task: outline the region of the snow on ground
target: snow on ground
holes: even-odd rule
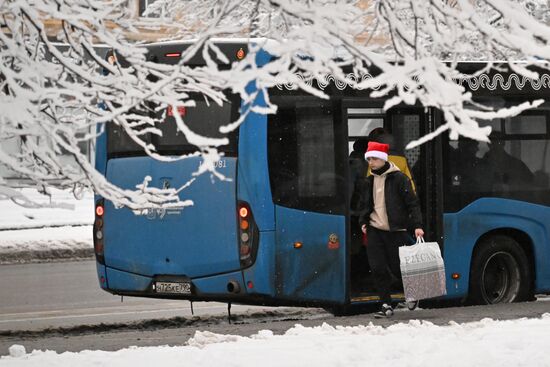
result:
[[[437,326],[425,321],[414,320],[385,328],[373,325],[348,327],[324,325],[311,328],[297,325],[282,335],[275,335],[267,329],[249,337],[221,335],[199,330],[184,346],[133,347],[114,352],[97,351],[67,352],[59,354],[54,351],[33,351],[27,354],[23,346],[14,345],[10,349],[10,356],[0,357],[0,366],[125,366],[174,365],[199,366],[303,366],[307,364],[317,367],[330,366],[379,366],[386,365],[427,367],[432,366],[550,366],[550,355],[546,351],[550,334],[550,313],[539,319],[523,319],[507,321],[495,321],[488,319],[478,322],[463,324],[452,323],[448,326]],[[20,260],[17,254],[26,253],[34,254],[61,251],[77,253],[79,249],[91,250],[92,246],[93,196],[88,192],[82,200],[76,200],[70,192],[54,190],[53,201],[75,209],[29,209],[0,198],[0,263]],[[26,188],[24,194],[38,198],[37,192]]]
[[[31,229],[4,231],[0,231],[0,264],[19,262],[26,262],[38,260],[61,258],[69,259],[91,256],[93,247],[92,230],[92,226],[79,226],[75,227],[66,226],[62,227],[51,227],[36,229]]]
[[[35,189],[22,189],[21,192],[32,200],[45,204],[51,201],[63,208],[28,208],[16,204],[12,201],[0,196],[0,264],[19,262],[38,261],[57,258],[79,258],[91,255],[93,246],[92,235],[92,227],[94,216],[93,194],[89,192],[84,193],[83,198],[78,201],[70,191],[52,189],[52,198],[39,194]]]
[[[224,366],[255,367],[306,366],[399,366],[440,367],[461,366],[550,366],[550,355],[547,350],[550,333],[550,312],[537,319],[524,319],[501,321],[487,319],[477,322],[462,324],[451,323],[447,326],[438,326],[426,321],[413,320],[408,323],[395,324],[386,328],[372,325],[347,327],[324,324],[318,327],[304,327],[298,324],[283,335],[275,335],[267,329],[248,337],[197,331],[194,337],[187,341],[186,346],[132,347],[114,352],[98,351],[66,352],[58,354],[54,351],[33,351],[27,354],[20,345],[10,347],[11,356],[0,357],[0,366],[35,366],[39,367],[58,366],[186,366]]]
[[[39,194],[37,190],[28,188],[17,190],[30,199],[42,204],[54,203],[66,207],[73,207],[73,209],[55,208],[27,208],[19,205],[4,197],[0,196],[0,230],[8,230],[30,228],[38,228],[56,226],[69,226],[92,225],[94,220],[93,195],[91,192],[85,192],[81,200],[77,200],[69,190],[65,190],[51,189],[52,194],[51,198],[47,196]],[[0,236],[3,236],[0,231]]]

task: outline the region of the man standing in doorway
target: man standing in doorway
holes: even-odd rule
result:
[[[359,223],[363,232],[367,234],[368,240],[367,253],[374,281],[382,306],[376,317],[390,317],[394,314],[391,305],[391,289],[392,277],[390,271],[399,279],[401,278],[398,247],[412,243],[406,229],[412,228],[416,237],[423,237],[422,220],[419,202],[408,177],[403,173],[392,163],[388,161],[389,145],[370,141],[365,156],[370,167],[372,175],[365,179],[359,205],[361,212]]]

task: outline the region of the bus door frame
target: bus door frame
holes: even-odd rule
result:
[[[442,138],[438,136],[422,145],[423,152],[420,162],[424,173],[423,177],[414,177],[415,183],[422,179],[421,187],[426,193],[419,198],[424,209],[423,218],[425,237],[426,241],[437,241],[443,252],[443,209]],[[415,114],[420,115],[419,138],[434,131],[443,123],[441,112],[433,108],[425,108],[421,106],[397,106],[383,113],[383,127],[392,134],[392,119],[396,112],[403,113]],[[385,100],[366,97],[343,97],[340,102],[342,125],[347,142],[349,141],[348,114],[348,108],[383,108]],[[346,298],[349,302],[351,298],[350,280],[351,270],[351,243],[350,212],[351,198],[348,191],[346,195],[347,208],[346,213],[346,277]],[[349,163],[346,167],[346,178],[349,186],[350,174]],[[346,152],[349,147],[345,146]]]
[[[349,148],[348,108],[378,108],[382,109],[384,104],[384,100],[367,97],[349,97],[344,97],[340,100],[339,107],[341,111],[340,115],[342,119],[341,124],[346,143],[347,143],[343,148],[345,151],[348,162],[349,160]],[[351,241],[352,237],[351,228],[351,215],[350,211],[351,203],[351,197],[348,189],[346,192],[346,259],[345,267],[346,277],[346,291],[345,298],[349,304],[351,301],[351,248],[352,244]],[[350,167],[349,162],[346,165],[346,187],[349,187],[350,182]],[[379,115],[384,115],[383,125],[384,127],[387,117],[386,112]],[[360,116],[362,114],[356,114]]]
[[[423,215],[423,222],[426,241],[437,241],[443,251],[443,183],[442,140],[441,136],[438,136],[422,145],[423,152],[420,162],[424,174],[419,177],[413,176],[415,183],[421,180],[421,186],[425,193],[419,199],[424,210]],[[425,108],[421,106],[398,106],[387,111],[387,131],[393,133],[391,124],[393,116],[401,114],[416,114],[420,115],[419,138],[436,130],[442,123],[442,115],[437,109],[431,108]]]
[[[433,184],[432,188],[434,197],[433,198],[433,214],[432,221],[433,225],[432,229],[431,238],[438,243],[443,255],[444,245],[444,222],[443,218],[444,210],[444,186],[445,182],[443,172],[443,138],[441,134],[431,140],[433,160],[432,164],[433,174],[431,175]],[[441,111],[432,107],[428,108],[428,128],[429,132],[433,132],[444,124],[444,119]]]

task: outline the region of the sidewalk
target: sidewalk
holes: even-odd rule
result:
[[[92,226],[94,218],[93,205],[93,196],[91,192],[85,194],[81,200],[77,200],[71,192],[52,189],[53,195],[51,201],[73,209],[53,208],[38,209],[22,207],[9,200],[0,198],[0,264],[69,260],[93,257]],[[39,202],[48,203],[50,198],[39,194],[35,189],[22,189],[21,192]]]

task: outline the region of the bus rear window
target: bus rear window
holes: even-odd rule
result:
[[[221,106],[214,102],[208,101],[203,98],[196,98],[194,107],[160,109],[155,111],[151,110],[151,117],[155,117],[156,122],[155,127],[162,132],[162,136],[156,135],[143,136],[145,141],[154,145],[158,153],[165,155],[175,155],[192,153],[198,151],[199,147],[189,143],[182,131],[178,130],[174,114],[178,113],[182,118],[184,124],[193,132],[199,135],[210,138],[228,138],[229,144],[218,147],[218,151],[222,152],[225,156],[237,156],[238,130],[225,134],[219,132],[219,128],[232,122],[238,118],[239,101],[238,97],[231,97]],[[135,143],[120,127],[111,123],[108,129],[108,150],[110,156],[132,156],[145,154],[142,148]]]
[[[162,132],[162,136],[157,136],[153,138],[157,141],[155,145],[161,153],[173,153],[192,152],[197,150],[197,147],[189,143],[184,134],[177,127],[176,120],[174,116],[177,112],[181,116],[183,121],[190,130],[199,135],[211,138],[228,138],[230,144],[217,148],[227,156],[236,156],[237,150],[237,137],[236,132],[225,134],[219,132],[219,128],[236,120],[238,107],[235,102],[235,98],[226,102],[221,106],[212,101],[196,98],[194,107],[176,108],[169,108],[157,111],[156,116],[158,121],[156,127]]]
[[[145,153],[142,147],[137,144],[125,131],[122,126],[119,126],[112,121],[107,124],[106,130],[107,136],[107,149],[109,157],[136,155],[144,155]],[[151,143],[151,138],[149,134],[144,134],[139,137],[147,144]],[[140,114],[144,114],[142,111]]]

